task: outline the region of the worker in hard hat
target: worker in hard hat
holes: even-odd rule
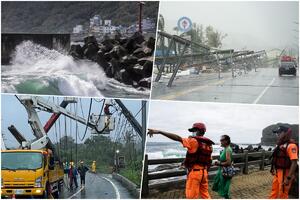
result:
[[[292,134],[292,129],[288,127],[284,126],[279,126],[273,131],[278,137],[277,145],[272,154],[271,159],[271,172],[273,176],[272,189],[271,193],[269,197],[271,199],[288,199],[289,191],[292,185],[296,178],[296,173],[298,157],[298,148],[295,141],[291,138]]]
[[[91,167],[92,168],[92,172],[95,173],[96,173],[96,161],[94,160]]]
[[[201,122],[193,124],[192,128],[188,129],[193,135],[187,138],[183,138],[176,134],[158,130],[153,129],[149,129],[148,135],[152,138],[154,134],[160,134],[169,138],[175,141],[182,143],[183,147],[187,148],[186,159],[185,157],[184,165],[188,171],[186,185],[186,198],[191,199],[195,199],[200,197],[205,199],[211,198],[208,191],[208,169],[212,162],[212,157],[211,157],[213,150],[212,146],[214,142],[204,136],[205,132],[206,132],[206,128],[204,123]]]
[[[78,168],[78,172],[80,176],[81,186],[81,187],[85,186],[85,179],[86,173],[89,169],[89,168],[85,166],[83,161],[80,161],[80,164]]]

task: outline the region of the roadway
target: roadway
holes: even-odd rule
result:
[[[158,82],[154,82],[151,97],[152,99],[171,100],[196,101],[207,102],[241,103],[256,104],[287,105],[298,106],[299,98],[299,76],[286,75],[279,77],[277,68],[258,68],[256,72],[253,70],[245,74],[244,72],[240,75],[238,75],[234,78],[231,77],[231,72],[221,74],[221,79],[218,79],[218,74],[216,73],[195,75],[189,75],[177,76],[170,88],[166,86],[169,79],[165,76]]]
[[[130,199],[134,198],[125,187],[122,186],[118,181],[114,180],[110,174],[99,174],[87,173],[86,178],[86,182],[85,187],[80,188],[80,179],[78,176],[78,186],[77,190],[73,185],[74,190],[69,190],[65,185],[64,190],[60,195],[60,198],[65,199]],[[67,181],[64,182],[67,183]]]

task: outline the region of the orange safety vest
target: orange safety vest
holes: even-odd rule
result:
[[[187,150],[186,157],[184,162],[184,166],[189,169],[193,167],[196,163],[197,164],[205,166],[210,167],[212,161],[211,156],[213,150],[212,146],[214,143],[214,142],[207,138],[202,136],[194,136],[190,138],[194,138],[196,139],[198,143],[198,147],[196,152],[194,153],[189,153]]]

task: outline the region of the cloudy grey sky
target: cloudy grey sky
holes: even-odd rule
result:
[[[178,2],[170,2],[162,1],[160,7],[160,13],[164,16],[166,25],[166,31],[176,33],[172,30],[177,25],[177,21],[180,17],[185,16],[189,17],[194,22],[206,26],[211,25],[223,33],[228,34],[223,43],[223,48],[230,48],[241,49],[245,48],[257,50],[263,49],[282,48],[288,47],[297,48],[298,40],[298,35],[299,25],[294,22],[298,23],[299,9],[297,1],[290,2],[286,1],[269,1],[221,2],[214,1],[208,2],[190,2],[186,1]]]
[[[224,134],[230,135],[234,143],[248,143],[255,144],[259,143],[262,135],[262,129],[272,124],[280,122],[298,124],[299,122],[299,108],[295,106],[280,106],[258,105],[210,103],[185,102],[163,101],[153,101],[150,103],[149,122],[149,128],[159,129],[179,134],[183,137],[187,137],[191,134],[186,130],[191,127],[194,122],[203,122],[206,124],[207,130],[206,136],[216,141],[219,141],[220,136]],[[160,135],[156,135],[151,138],[147,137],[147,141],[152,142],[170,142],[172,141]]]

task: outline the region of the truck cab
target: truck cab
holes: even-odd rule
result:
[[[59,193],[62,189],[63,183],[63,169],[61,164],[53,161],[55,160],[48,154],[47,150],[28,150],[20,149],[18,150],[5,150],[1,152],[1,198],[5,197],[10,198],[18,196],[23,197],[40,197],[47,198],[51,195],[58,197]]]
[[[278,70],[279,76],[282,76],[284,74],[292,75],[296,76],[297,74],[297,64],[294,59],[290,56],[282,56],[280,61],[279,64],[279,72]]]

